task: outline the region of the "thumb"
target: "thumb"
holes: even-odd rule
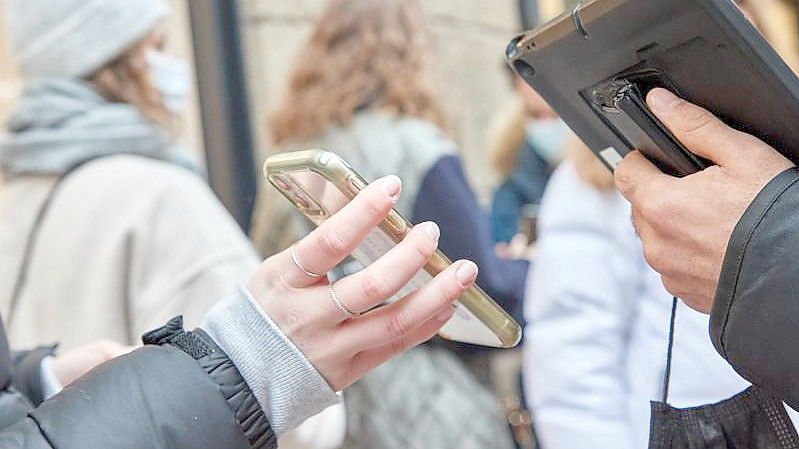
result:
[[[652,111],[688,150],[721,166],[728,166],[742,160],[742,155],[761,146],[767,147],[767,145],[755,138],[732,129],[711,113],[705,109],[681,99],[666,89],[656,88],[647,95],[647,103]]]

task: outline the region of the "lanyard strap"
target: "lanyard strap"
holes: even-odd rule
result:
[[[673,352],[676,318],[677,312],[678,298],[673,297],[670,319],[666,364],[663,387],[662,401],[664,404],[668,404],[668,400],[673,353]]]

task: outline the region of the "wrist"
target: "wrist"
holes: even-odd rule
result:
[[[268,417],[273,428],[278,435],[298,425],[307,418],[338,402],[339,398],[321,375],[264,311],[247,289],[241,287],[240,294],[220,303],[211,310],[206,317],[203,328],[228,355],[239,370]]]

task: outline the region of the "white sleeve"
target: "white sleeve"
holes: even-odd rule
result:
[[[49,356],[42,359],[41,364],[41,380],[40,378],[43,399],[48,399],[59,393],[63,388],[55,373],[52,365],[53,357]]]
[[[636,449],[627,403],[629,396],[625,363],[630,326],[636,313],[627,281],[636,269],[635,263],[613,240],[608,226],[610,211],[604,206],[577,201],[567,192],[551,191],[552,203],[542,208],[542,229],[528,290],[524,377],[525,389],[534,414],[537,436],[546,449],[593,449],[597,448]],[[594,191],[592,200],[601,201],[602,197]],[[565,211],[569,217],[558,216]]]

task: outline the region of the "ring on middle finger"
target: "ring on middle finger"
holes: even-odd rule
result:
[[[363,314],[354,312],[344,305],[338,296],[335,289],[335,283],[331,283],[328,288],[328,295],[330,299],[334,304],[337,309],[347,318],[351,318],[360,316]]]

